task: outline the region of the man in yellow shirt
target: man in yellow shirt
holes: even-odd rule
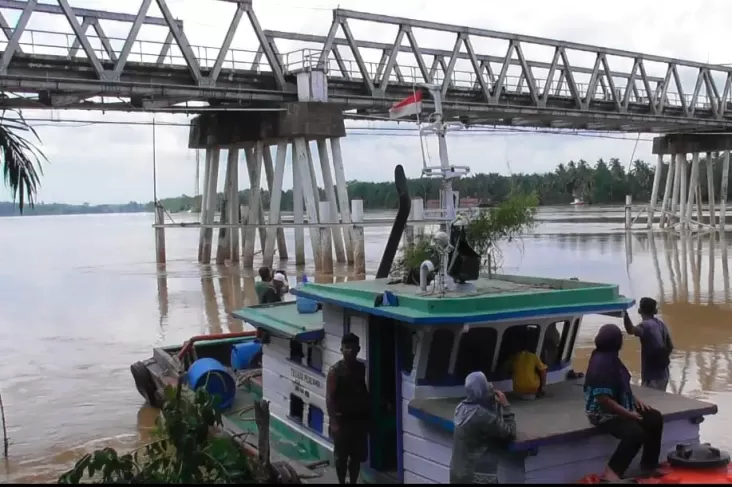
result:
[[[546,383],[547,367],[535,353],[531,351],[524,345],[523,349],[516,354],[512,361],[512,372],[513,392],[524,399],[532,399],[543,396]],[[523,343],[527,343],[527,340],[522,340]]]

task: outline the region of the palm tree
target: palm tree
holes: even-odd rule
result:
[[[46,160],[44,154],[28,139],[33,136],[39,144],[40,139],[34,129],[23,117],[21,111],[9,110],[3,110],[0,114],[0,164],[2,168],[4,181],[11,193],[14,201],[18,198],[18,209],[22,215],[26,203],[32,208],[36,201],[36,197],[40,182],[40,175],[42,174],[41,159]],[[7,95],[1,94],[0,98],[8,99]]]

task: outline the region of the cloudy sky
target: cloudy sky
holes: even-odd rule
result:
[[[257,16],[264,29],[327,35],[332,17],[331,10],[339,4],[341,8],[540,36],[713,63],[732,63],[732,32],[727,25],[732,15],[730,0],[681,2],[619,0],[590,4],[579,0],[495,2],[472,0],[403,0],[398,2],[383,0],[253,0]],[[45,164],[41,201],[91,204],[152,200],[152,127],[148,125],[98,125],[86,123],[53,123],[35,122],[49,164]],[[626,139],[598,138],[548,134],[470,135],[457,134],[448,140],[452,163],[470,166],[474,172],[543,172],[569,160],[618,157],[626,163],[633,152],[637,135],[625,135]],[[402,163],[410,177],[418,177],[422,162],[418,136],[376,136],[360,131],[348,137],[343,144],[347,179],[390,180],[394,164]],[[158,115],[155,121],[182,124],[156,127],[158,197],[194,193],[196,152],[187,148],[186,115]],[[182,21],[190,43],[195,46],[220,46],[234,10],[234,4],[219,0],[167,0],[172,13]],[[29,119],[50,119],[150,122],[153,115],[65,111],[29,111],[24,114]],[[70,0],[71,6],[136,13],[138,0]],[[394,40],[395,30],[354,23],[350,25],[356,38],[388,42]],[[72,32],[63,17],[34,14],[28,29]],[[242,21],[232,48],[256,51],[256,42],[247,21]],[[455,40],[435,37],[418,39],[420,46],[451,50]],[[139,38],[162,41],[168,33],[161,27],[143,26]],[[102,23],[108,36],[125,38],[129,24]],[[649,135],[642,135],[634,156],[651,161]],[[277,43],[281,53],[304,47],[282,41]],[[433,140],[428,141],[428,152],[437,165],[437,148]],[[19,12],[2,11],[11,25],[15,24]],[[544,59],[525,50],[526,57],[551,62],[551,55]],[[240,188],[248,184],[245,170],[241,170]],[[160,16],[157,6],[153,5],[147,15]],[[0,200],[9,199],[7,191],[0,186]],[[291,173],[286,176],[285,187],[291,187]]]

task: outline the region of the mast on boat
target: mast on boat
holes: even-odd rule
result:
[[[423,84],[422,86],[428,89],[433,99],[434,107],[434,122],[425,127],[420,127],[420,136],[427,134],[436,134],[438,139],[438,147],[441,166],[426,166],[426,161],[423,160],[423,166],[422,175],[426,177],[440,177],[443,181],[442,185],[443,191],[441,209],[444,212],[441,219],[446,220],[446,231],[449,237],[450,227],[456,218],[456,204],[452,187],[452,180],[468,174],[470,170],[468,166],[452,166],[449,161],[446,139],[446,133],[450,130],[459,130],[465,127],[459,122],[445,123],[441,100],[442,95],[441,86],[432,84]]]

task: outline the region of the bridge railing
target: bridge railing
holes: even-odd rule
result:
[[[20,39],[19,45],[23,54],[35,56],[51,56],[82,60],[88,59],[75,34],[61,32],[35,29],[35,30],[26,29]],[[157,67],[169,66],[186,67],[186,60],[177,47],[166,41],[144,40],[135,40],[132,45],[127,63],[153,64]],[[269,71],[269,66],[265,63],[258,63],[258,51],[231,48],[227,52],[221,69],[248,71]],[[114,61],[119,57],[126,38],[107,36],[103,39],[99,36],[88,33],[86,35],[97,57],[103,61]],[[219,47],[191,45],[191,47],[202,69],[212,68],[220,51]],[[0,50],[5,50],[8,41],[1,41]]]
[[[291,73],[305,69],[318,69],[322,50],[306,48],[286,53],[281,56],[284,72]],[[363,76],[356,61],[342,58],[338,59],[331,54],[325,67],[331,79],[362,80]],[[450,77],[451,88],[479,91],[479,82],[477,76],[473,71],[454,69]],[[417,87],[424,81],[419,66],[397,64],[395,68],[396,81]],[[523,76],[506,75],[504,85],[505,91],[517,95],[530,94]],[[566,83],[553,78],[549,88],[553,96],[571,98],[572,94]],[[370,78],[378,81],[384,70],[384,63],[362,61]],[[676,91],[668,89],[665,96],[665,106],[681,106],[681,99]],[[694,106],[699,109],[711,110],[710,97],[699,93]],[[598,89],[594,95],[593,100],[611,102],[614,98],[608,89]],[[631,93],[631,103],[649,104],[648,96],[643,96],[638,93]],[[577,82],[576,85],[581,97],[585,97],[589,90],[589,84]],[[444,74],[437,70],[433,79],[435,83],[442,84],[444,80]],[[546,78],[537,77],[535,81],[542,90],[547,82]],[[691,105],[694,99],[693,95],[687,93],[684,97],[687,106]],[[626,87],[616,87],[617,97],[622,96],[621,92]]]

